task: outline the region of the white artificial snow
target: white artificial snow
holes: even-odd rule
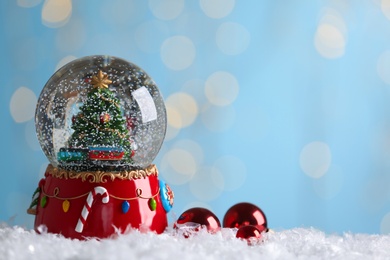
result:
[[[235,232],[230,229],[224,229],[216,234],[210,234],[203,230],[186,238],[172,230],[159,235],[152,233],[144,233],[134,230],[124,235],[119,235],[115,238],[99,240],[93,239],[83,241],[67,239],[59,235],[45,233],[40,235],[33,231],[14,226],[1,225],[0,230],[0,259],[54,259],[58,260],[65,259],[203,259],[294,259],[390,259],[390,235],[351,234],[337,235],[327,235],[320,231],[315,229],[296,228],[296,229],[267,233],[264,237],[264,241],[249,246],[247,242],[235,238]]]

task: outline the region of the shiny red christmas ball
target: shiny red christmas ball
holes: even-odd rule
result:
[[[244,226],[248,226],[251,225],[257,228],[260,232],[267,231],[267,221],[266,217],[264,213],[260,208],[253,204],[245,202],[236,204],[229,209],[226,213],[223,220],[223,227],[228,228],[240,228]]]
[[[181,214],[175,223],[173,228],[179,229],[184,228],[189,229],[193,231],[198,231],[200,227],[206,227],[209,232],[214,233],[220,230],[221,225],[219,220],[214,213],[207,209],[199,207],[195,207],[187,210]]]
[[[236,234],[236,237],[241,239],[245,239],[248,240],[248,244],[252,244],[252,242],[255,242],[260,240],[262,236],[261,233],[261,231],[254,226],[250,225],[246,226],[243,226],[239,228]]]

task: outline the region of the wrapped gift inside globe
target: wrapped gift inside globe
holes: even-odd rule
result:
[[[118,58],[107,56],[92,56],[74,60],[60,69],[50,78],[42,91],[37,105],[36,116],[36,128],[39,141],[43,150],[50,162],[55,167],[77,170],[104,169],[118,170],[147,167],[153,161],[159,150],[165,135],[166,127],[166,115],[165,106],[161,95],[155,83],[142,69],[131,63]]]

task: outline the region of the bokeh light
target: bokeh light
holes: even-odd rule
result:
[[[209,76],[206,81],[205,86],[205,92],[206,96],[211,104],[218,106],[225,106],[231,104],[236,98],[239,92],[239,86],[238,82],[235,77],[231,74],[227,72],[223,71],[217,71]]]
[[[20,123],[25,122],[31,120],[34,116],[37,99],[36,95],[28,88],[26,87],[19,87],[14,93],[11,98],[10,103],[10,111],[13,118],[15,122]]]
[[[189,181],[193,177],[197,170],[197,166],[196,161],[192,154],[186,150],[177,148],[173,148],[166,153],[163,157],[161,161],[160,172],[162,172],[163,176],[167,182],[177,185],[183,184]]]
[[[235,0],[200,0],[200,4],[201,8],[206,15],[212,18],[217,19],[222,18],[226,16],[231,13],[234,8],[235,4]]]
[[[202,147],[196,142],[190,139],[180,139],[173,144],[172,147],[180,149],[183,149],[189,152],[190,152],[197,164],[197,165],[201,165],[203,163],[204,157],[204,153]]]
[[[328,145],[324,142],[314,141],[304,146],[301,152],[300,157],[300,166],[304,173],[310,177],[315,178],[319,178],[323,176],[328,170],[331,164],[332,158],[330,149]]]
[[[175,93],[168,97],[165,102],[168,116],[168,124],[173,127],[177,128],[181,128],[186,127],[190,125],[194,122],[197,117],[198,113],[198,107],[196,101],[189,95],[185,93]]]
[[[66,24],[69,20],[71,16],[72,12],[72,1],[70,0],[45,0],[42,10],[42,23],[48,27],[53,28],[57,28],[62,26]]]
[[[167,39],[162,43],[161,50],[161,56],[162,60],[167,67],[173,70],[183,70],[189,67],[194,61],[196,55],[196,51],[195,46],[189,38],[185,36],[174,36]]]
[[[98,4],[100,10],[99,14],[101,14],[103,20],[110,24],[121,27],[125,24],[131,23],[140,13],[137,7],[136,1],[122,0],[111,0],[109,1],[104,1]]]
[[[381,9],[385,16],[389,19],[390,19],[390,0],[381,0]]]
[[[248,30],[243,26],[237,23],[227,22],[220,25],[216,33],[216,43],[219,49],[224,53],[228,55],[236,55],[241,53],[245,51],[249,45],[250,41],[250,34]]]
[[[164,2],[157,0],[149,0],[149,6],[154,16],[162,20],[171,20],[177,17],[182,11],[184,7],[184,0],[165,0]]]
[[[338,58],[344,55],[347,39],[346,35],[347,33],[345,24],[341,16],[340,16],[333,10],[326,10],[318,25],[316,33],[315,32],[314,42],[316,49],[319,53],[319,54],[325,58],[332,59]]]

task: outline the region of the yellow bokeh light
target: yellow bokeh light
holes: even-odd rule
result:
[[[46,0],[43,6],[41,15],[42,19],[42,23],[46,26],[52,28],[57,28],[62,26],[67,23],[71,16],[72,12],[72,1],[70,0]]]
[[[167,117],[168,125],[175,128],[179,129],[182,128],[182,122],[180,113],[176,108],[166,104]]]
[[[323,57],[331,59],[341,57],[344,53],[345,42],[344,38],[339,29],[332,25],[326,24],[321,24],[318,28],[316,33],[315,40],[315,46],[317,50]]]
[[[170,150],[166,158],[172,167],[175,171],[181,174],[188,175],[193,175],[195,172],[196,167],[196,163],[194,158],[191,153],[186,150],[182,149],[175,148],[171,150]]]
[[[334,59],[343,56],[345,52],[345,48],[347,40],[347,29],[344,21],[342,17],[338,13],[331,9],[326,9],[323,15],[320,20],[316,33],[314,37],[314,44],[316,49],[319,53],[322,56],[329,59]]]
[[[385,16],[389,19],[390,19],[390,0],[382,0],[381,3],[381,9]]]
[[[195,120],[198,114],[198,105],[193,97],[185,93],[176,93],[170,96],[166,100],[166,106],[168,117],[168,124],[173,127],[177,128],[181,128],[186,127],[192,124]]]
[[[236,55],[240,54],[246,50],[249,45],[251,36],[249,31],[242,25],[238,23],[227,22],[220,25],[216,33],[216,42],[218,47],[224,54],[229,55]]]
[[[10,111],[13,118],[15,122],[20,123],[26,122],[32,119],[33,119],[35,111],[36,101],[37,103],[37,98],[33,91],[26,87],[19,87],[14,93],[11,98],[10,103]]]
[[[199,143],[195,142],[194,140],[188,139],[180,139],[180,140],[175,142],[172,146],[174,148],[182,149],[186,150],[191,153],[195,160],[197,164],[199,164],[203,163],[204,157],[204,153],[202,148]]]
[[[161,171],[164,177],[168,182],[176,185],[180,185],[190,181],[197,170],[197,165],[195,159],[191,153],[185,149],[173,148],[166,153],[163,157],[161,161],[160,171]]]

